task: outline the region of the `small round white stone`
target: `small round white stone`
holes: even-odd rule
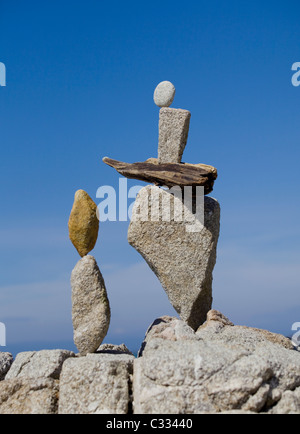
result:
[[[154,100],[155,104],[159,107],[168,107],[172,104],[175,94],[175,88],[173,84],[171,82],[167,81],[162,81],[164,82],[159,83],[154,92]]]

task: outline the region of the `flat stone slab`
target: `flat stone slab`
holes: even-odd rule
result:
[[[97,353],[116,354],[125,354],[133,356],[133,353],[127,348],[125,344],[116,345],[114,344],[103,344],[98,348]]]
[[[160,164],[157,159],[152,158],[145,161],[146,162],[126,163],[106,157],[103,158],[103,162],[117,170],[122,175],[128,178],[153,183],[159,186],[165,186],[169,187],[178,186],[182,187],[189,186],[204,186],[204,194],[209,194],[213,189],[214,182],[217,177],[217,170],[212,166],[203,164],[173,163],[168,163]]]
[[[133,371],[133,367],[134,357],[127,354],[111,354],[100,353],[98,354],[89,354],[85,357],[81,357],[67,360],[64,364],[61,376],[60,385],[59,414],[127,414],[131,403],[131,378]]]

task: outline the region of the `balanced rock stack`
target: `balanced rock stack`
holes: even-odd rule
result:
[[[99,225],[96,205],[85,191],[77,190],[69,221],[69,236],[81,258],[72,272],[72,314],[75,343],[79,351],[79,356],[68,350],[44,350],[19,353],[14,360],[12,354],[0,352],[0,414],[128,414],[126,418],[110,418],[106,428],[123,428],[132,414],[283,414],[300,414],[300,353],[294,347],[295,343],[283,336],[264,330],[235,325],[220,312],[210,309],[212,302],[212,274],[215,263],[220,220],[220,206],[214,198],[204,196],[211,192],[218,172],[210,165],[180,163],[187,140],[190,117],[188,110],[170,109],[176,90],[170,82],[163,82],[155,89],[154,100],[160,109],[158,159],[150,158],[146,162],[129,164],[105,158],[104,162],[114,167],[123,175],[156,184],[142,188],[136,199],[128,232],[129,243],[139,252],[156,274],[180,318],[165,316],[156,319],[148,328],[137,358],[123,345],[101,344],[108,330],[110,321],[110,308],[104,280],[94,257],[89,254],[97,242]],[[136,431],[140,422],[136,420]]]
[[[86,192],[82,190],[78,190],[75,195],[75,199],[69,220],[69,236],[74,246],[82,258],[76,265],[72,272],[71,278],[72,294],[72,316],[74,332],[74,342],[80,354],[85,355],[89,353],[93,353],[98,349],[107,333],[110,322],[110,308],[104,280],[96,261],[94,257],[87,254],[94,248],[97,241],[99,226],[99,222],[97,214],[97,206]]]
[[[190,164],[180,162],[187,142],[191,113],[187,110],[169,108],[175,96],[175,86],[166,80],[158,85],[154,93],[154,102],[160,107],[158,157],[131,164],[122,162],[105,157],[103,161],[114,168],[122,175],[155,184],[147,186],[141,189],[136,199],[128,232],[128,241],[142,256],[159,279],[171,303],[182,319],[195,330],[206,320],[206,316],[212,305],[212,274],[216,259],[216,252],[220,222],[220,208],[216,199],[204,196],[211,192],[218,172],[214,167],[204,164]]]

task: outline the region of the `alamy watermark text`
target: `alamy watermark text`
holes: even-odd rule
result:
[[[0,62],[0,86],[6,86],[6,68],[4,63]]]
[[[292,85],[296,87],[300,86],[300,62],[295,62],[292,66],[292,71],[296,71],[293,75],[291,81],[292,81]]]
[[[292,340],[292,344],[296,347],[300,347],[300,322],[295,322],[292,326],[291,330],[297,332],[295,333],[294,333],[291,339]]]
[[[5,324],[0,322],[0,346],[6,346],[6,328]]]
[[[149,190],[144,190],[143,194],[138,203],[134,201],[128,206],[128,199],[135,199],[142,187],[140,186],[133,186],[128,191],[127,184],[127,179],[119,178],[119,195],[113,186],[106,185],[99,187],[96,194],[97,199],[102,199],[97,208],[98,216],[100,222],[111,221],[111,222],[132,220],[130,221],[173,222],[184,222],[187,232],[199,232],[203,229],[204,223],[204,186],[189,186],[181,187],[179,186],[156,188]],[[119,205],[119,211],[117,214],[117,202]]]

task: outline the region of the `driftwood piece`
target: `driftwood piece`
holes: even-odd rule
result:
[[[217,171],[214,167],[203,164],[173,163],[158,163],[157,159],[151,158],[143,162],[127,163],[105,157],[103,158],[103,162],[117,170],[122,175],[128,178],[140,180],[160,186],[165,186],[170,188],[174,186],[178,186],[182,187],[189,186],[204,186],[204,194],[209,194],[213,189],[214,182],[217,177]]]

